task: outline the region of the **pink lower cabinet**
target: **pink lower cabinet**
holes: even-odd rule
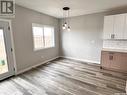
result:
[[[101,65],[104,69],[105,68],[113,70],[116,70],[122,72],[126,72],[127,74],[127,53],[116,52],[106,51],[102,51],[101,54]]]

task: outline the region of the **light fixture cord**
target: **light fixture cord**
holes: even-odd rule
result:
[[[63,12],[63,18],[62,23],[64,26],[64,9]]]
[[[68,27],[70,27],[69,17],[70,13],[69,15],[69,9],[68,12]]]

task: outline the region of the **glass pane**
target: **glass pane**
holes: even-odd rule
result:
[[[40,27],[33,27],[33,31],[34,43],[34,47],[35,49],[39,49],[44,48],[43,35],[43,29]]]
[[[3,31],[4,33],[3,29],[0,29],[0,74],[2,74],[8,72],[8,69],[7,58],[5,46],[4,35]]]
[[[44,27],[44,33],[45,43],[45,47],[53,47],[54,45],[54,29],[50,27]]]

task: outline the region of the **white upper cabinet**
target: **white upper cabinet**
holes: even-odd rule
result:
[[[127,39],[127,15],[126,13],[126,17],[125,20],[126,18],[125,22],[125,26],[124,35],[124,39]]]
[[[111,35],[114,34],[114,27],[113,29],[114,25],[114,16],[105,16],[104,21],[104,36],[103,34],[104,39],[111,39]]]
[[[114,18],[115,18],[114,21],[114,37],[115,35],[114,39],[124,39],[123,35],[124,37],[125,24],[125,19],[126,21],[125,16],[126,18],[125,14],[121,14],[119,15],[115,15]]]
[[[104,39],[127,39],[127,14],[121,14],[117,15],[105,16],[104,21]]]

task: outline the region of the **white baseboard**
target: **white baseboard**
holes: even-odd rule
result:
[[[88,60],[84,59],[80,59],[72,57],[62,56],[57,56],[57,57],[50,59],[36,65],[34,65],[23,70],[19,71],[15,73],[16,75],[21,74],[32,69],[37,67],[48,62],[56,59],[60,57],[71,59],[80,61],[88,63],[93,63],[100,64],[100,62],[96,61]]]
[[[16,75],[21,74],[32,69],[37,67],[48,62],[56,59],[60,57],[58,55],[57,57],[50,59],[36,65],[34,65],[23,70],[19,71],[15,73]]]
[[[81,59],[72,57],[63,56],[59,56],[61,57],[70,59],[80,61],[88,63],[93,63],[100,64],[100,62],[98,61],[94,61],[85,59]]]

